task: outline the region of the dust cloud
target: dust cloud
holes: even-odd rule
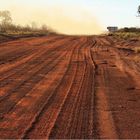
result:
[[[83,34],[89,35],[94,34],[98,34],[102,33],[103,29],[102,27],[97,20],[95,16],[94,17],[92,12],[91,14],[88,10],[80,8],[76,9],[77,8],[63,7],[46,7],[46,9],[32,8],[32,9],[29,7],[25,7],[21,6],[23,7],[11,7],[9,10],[11,11],[13,19],[15,22],[15,23],[24,25],[29,24],[32,22],[36,22],[38,26],[41,26],[42,24],[46,24],[47,26],[60,33],[66,34],[77,35],[85,35]]]

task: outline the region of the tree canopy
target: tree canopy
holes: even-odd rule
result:
[[[138,7],[138,13],[140,16],[140,4]]]
[[[12,22],[11,13],[8,11],[0,11],[0,24],[5,25],[13,23]]]

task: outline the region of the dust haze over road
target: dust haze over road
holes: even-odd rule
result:
[[[31,1],[31,5],[27,0],[21,2],[17,2],[17,0],[16,0],[12,3],[8,3],[8,1],[5,5],[7,6],[3,6],[3,10],[9,10],[11,13],[13,21],[15,24],[26,25],[31,25],[34,21],[38,27],[39,27],[45,24],[50,28],[51,28],[56,31],[63,34],[74,35],[86,35],[99,34],[103,32],[104,30],[101,24],[96,15],[97,14],[92,12],[86,7],[87,8],[80,6],[82,5],[69,5],[65,2],[66,3],[62,5],[60,4],[49,4],[49,1],[44,2],[43,0],[39,3],[37,3],[33,1]]]
[[[139,70],[140,63],[131,61],[126,57],[133,56],[132,52],[127,49],[128,46],[137,45],[136,42],[126,42],[122,40],[118,40],[111,37],[103,36],[76,36],[50,35],[46,37],[25,38],[0,44],[0,139],[21,138],[44,139],[46,138],[75,139],[112,138],[124,138],[129,139],[140,138],[140,124],[139,120],[140,112],[140,87],[138,83],[140,79],[139,75],[140,69]],[[123,45],[127,48],[120,49]]]

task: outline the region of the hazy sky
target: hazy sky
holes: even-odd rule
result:
[[[70,34],[95,34],[105,30],[107,26],[117,26],[121,27],[128,26],[140,26],[140,18],[136,18],[137,12],[137,8],[139,4],[140,6],[140,0],[0,0],[0,10],[10,10],[13,18],[14,22],[20,24],[29,24],[34,21],[39,25],[44,24],[46,24],[51,27],[60,32]]]

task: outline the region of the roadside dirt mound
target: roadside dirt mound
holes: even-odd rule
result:
[[[0,36],[0,43],[5,42],[11,40],[11,39],[5,36],[1,35]]]

